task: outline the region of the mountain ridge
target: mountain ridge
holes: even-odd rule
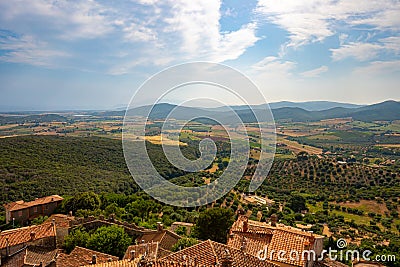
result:
[[[329,109],[317,111],[310,111],[297,107],[284,107],[272,109],[271,110],[275,120],[287,120],[296,122],[315,121],[327,119],[351,117],[356,120],[366,121],[367,122],[380,120],[385,121],[400,120],[400,102],[389,100],[381,103],[354,108],[344,107],[334,107]],[[171,117],[179,120],[190,119],[197,116],[210,117],[230,121],[233,117],[231,119],[224,115],[225,111],[219,111],[214,108],[209,109],[201,108],[177,106],[173,104],[163,103],[155,105],[151,113],[150,110],[153,106],[146,106],[130,109],[128,113],[135,116],[145,116],[150,113],[150,119],[165,119],[170,112],[175,109],[175,115]],[[239,116],[245,122],[256,122],[255,117],[263,117],[260,115],[265,113],[265,105],[259,105],[258,108],[251,108],[244,106],[231,107]],[[230,107],[223,107],[227,110]]]

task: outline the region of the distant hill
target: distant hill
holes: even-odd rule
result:
[[[273,108],[272,111],[275,120],[285,120],[297,122],[313,121],[336,118],[352,117],[353,119],[367,122],[380,120],[385,121],[400,120],[400,102],[392,101],[388,101],[381,103],[367,106],[355,107],[357,105],[347,104],[343,104],[352,107],[335,107],[324,110],[315,110],[311,111],[298,107],[289,107]],[[155,105],[150,115],[150,119],[165,119],[170,112],[175,109],[175,113],[172,117],[179,120],[187,120],[198,116],[211,117],[225,121],[234,121],[233,115],[227,113],[228,107],[213,108],[207,109],[203,108],[183,107],[164,103]],[[252,106],[252,110],[247,106],[236,106],[232,107],[245,123],[254,122],[257,115],[260,118],[262,114],[265,114],[265,110],[261,104],[260,106]],[[149,112],[152,106],[145,106],[136,108],[129,109],[129,114],[135,116],[146,116]],[[315,108],[325,105],[330,106],[334,105],[334,102],[324,102],[320,101],[313,104],[308,103],[309,108]],[[117,111],[113,113],[117,113],[121,115],[125,112]],[[284,105],[280,104],[275,106]]]
[[[346,103],[335,102],[329,101],[317,101],[299,102],[281,101],[277,102],[269,103],[269,107],[272,109],[287,108],[299,108],[308,111],[319,111],[326,110],[339,107],[344,108],[359,108],[365,105],[361,105]],[[250,107],[246,105],[241,105],[239,106],[231,106],[229,107],[225,106],[214,108],[208,109],[214,111],[225,111],[229,109],[238,110],[245,110]],[[265,109],[266,107],[265,103],[260,105],[250,105],[254,109]]]
[[[67,118],[63,116],[56,114],[36,114],[32,115],[25,115],[27,116],[21,115],[15,115],[9,116],[11,115],[4,116],[0,116],[0,124],[19,123],[25,123],[29,122],[33,123],[38,122],[38,123],[43,122],[53,122],[51,121],[63,122],[67,121]]]
[[[365,106],[363,105],[359,105],[347,103],[334,102],[328,101],[318,101],[300,102],[296,102],[283,101],[279,102],[271,103],[268,105],[273,109],[283,108],[286,107],[299,108],[303,109],[307,111],[321,111],[330,109],[335,108],[359,108]]]

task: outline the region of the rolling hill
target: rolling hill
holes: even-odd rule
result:
[[[273,108],[272,111],[275,120],[282,120],[298,122],[315,121],[327,119],[351,117],[356,120],[369,122],[374,121],[385,121],[400,120],[400,102],[392,101],[393,100],[367,106],[355,107],[335,107],[324,110],[315,110],[311,111],[298,107],[289,107]],[[186,120],[195,117],[211,117],[225,121],[233,121],[233,116],[227,114],[228,107],[206,109],[202,108],[186,107],[177,106],[172,104],[163,103],[155,105],[153,109],[150,113],[150,119],[165,119],[172,110],[175,110],[175,114],[171,117],[181,120]],[[255,122],[255,115],[262,118],[265,111],[262,106],[253,106],[251,110],[248,106],[238,106],[232,107],[245,123]],[[152,106],[144,106],[128,110],[129,114],[135,116],[146,116]],[[124,114],[120,110],[119,114]]]

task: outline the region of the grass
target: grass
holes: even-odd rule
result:
[[[346,221],[350,222],[350,221],[354,220],[356,224],[360,224],[369,225],[370,220],[371,220],[368,216],[364,215],[365,216],[356,215],[341,211],[337,211],[335,210],[333,211],[329,211],[330,213],[338,216],[343,216],[345,220]],[[322,208],[323,203],[321,202],[320,202],[315,205],[308,204],[307,206],[311,213],[315,213],[319,211],[323,211],[323,206]]]
[[[375,201],[367,200],[362,200],[358,203],[338,203],[338,205],[346,207],[355,208],[359,210],[361,210],[366,213],[372,212],[383,215],[385,214],[385,211],[389,211],[384,203],[380,204]],[[336,204],[334,203],[333,203],[331,204]]]

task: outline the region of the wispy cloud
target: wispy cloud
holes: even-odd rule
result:
[[[400,2],[392,0],[373,1],[367,0],[354,1],[350,0],[299,0],[295,1],[289,0],[274,1],[264,0],[259,0],[258,4],[257,13],[262,15],[264,19],[271,22],[288,31],[290,40],[285,47],[297,47],[314,42],[320,42],[327,38],[341,31],[345,24],[348,29],[355,26],[369,25],[376,28],[374,30],[398,30],[400,26],[400,20],[398,15],[400,10]]]
[[[4,52],[0,57],[0,61],[10,62],[15,63],[21,63],[38,66],[55,67],[57,59],[61,57],[65,57],[70,56],[66,53],[50,48],[47,43],[36,40],[34,37],[26,35],[20,37],[12,36],[8,36],[0,35],[0,47]]]
[[[39,42],[47,44],[57,50],[48,51],[52,55],[70,54],[71,56],[82,57],[85,46],[94,45],[98,47],[96,51],[99,57],[105,56],[102,60],[93,59],[105,66],[101,69],[108,69],[108,73],[119,74],[126,73],[141,65],[159,65],[190,60],[209,60],[219,62],[236,59],[245,53],[248,48],[254,45],[260,38],[256,36],[257,26],[256,22],[245,22],[237,30],[227,31],[221,31],[220,19],[223,15],[221,9],[221,1],[204,2],[200,0],[190,1],[179,0],[156,1],[150,0],[109,2],[87,1],[80,0],[76,1],[38,1],[19,0],[11,2],[5,1],[0,2],[0,23],[1,27],[19,35],[28,35]],[[20,60],[21,52],[13,51],[8,51],[7,56],[0,59],[15,62],[24,62],[29,64],[34,62]],[[92,49],[89,54],[96,52]],[[119,57],[122,52],[124,57]],[[80,69],[82,64],[77,64]]]
[[[320,67],[312,70],[306,71],[301,73],[302,76],[308,78],[312,78],[320,76],[320,74],[327,72],[330,69],[326,66],[322,66]]]
[[[366,43],[368,42],[351,42],[347,44],[343,43],[339,48],[329,49],[332,53],[332,59],[335,61],[339,61],[348,58],[354,58],[360,61],[366,61],[378,58],[382,54],[391,54],[395,55],[400,53],[400,37],[386,37],[388,38],[383,38],[374,42]]]
[[[332,52],[332,60],[337,61],[352,57],[360,61],[366,61],[377,57],[378,54],[382,48],[382,46],[377,44],[365,43],[356,43],[352,42],[354,43],[345,44],[338,48],[329,50]]]
[[[387,74],[396,73],[400,72],[400,60],[396,60],[392,61],[376,61],[372,62],[365,66],[359,67],[356,68],[353,72],[353,74],[357,75],[368,76],[370,77],[376,75]]]

